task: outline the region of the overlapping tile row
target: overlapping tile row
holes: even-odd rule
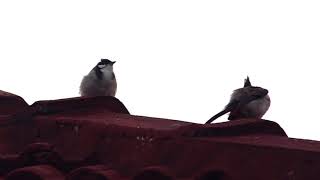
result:
[[[266,180],[272,179],[287,180],[318,179],[320,164],[320,143],[315,141],[300,140],[288,138],[282,128],[277,124],[271,121],[249,119],[209,125],[204,125],[172,120],[130,115],[128,110],[118,99],[110,97],[82,98],[74,98],[51,101],[41,101],[28,106],[23,99],[11,94],[5,94],[5,99],[0,94],[0,107],[5,106],[5,110],[0,109],[0,179],[84,179],[118,179],[122,180],[167,179],[196,180],[215,179],[253,179]],[[7,106],[3,105],[1,100],[11,98]]]
[[[9,114],[13,114],[16,113],[21,110],[28,107],[28,104],[20,97],[10,93],[3,91],[0,90],[0,117],[5,117],[9,115]]]

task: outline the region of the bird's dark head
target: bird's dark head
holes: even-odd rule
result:
[[[101,60],[97,65],[102,67],[105,66],[109,66],[107,65],[113,66],[113,64],[117,61],[111,61],[108,59],[101,59]]]
[[[108,59],[101,59],[100,63],[99,61],[98,63],[92,70],[99,79],[102,79],[103,76],[107,76],[114,77],[113,68],[113,66],[116,61],[111,61]]]
[[[101,59],[101,61],[97,63],[97,64],[93,69],[96,73],[98,77],[101,77],[101,75],[99,74],[104,73],[113,73],[113,66],[115,62],[116,61],[111,61],[108,59]]]
[[[247,87],[250,92],[251,95],[254,96],[258,97],[262,97],[266,96],[269,92],[268,90],[261,87],[251,86],[252,87]]]
[[[116,61],[111,61],[108,59],[101,59],[101,61],[95,66],[99,69],[102,70],[106,69],[111,70],[113,70],[113,66]]]
[[[263,96],[268,94],[269,93],[268,90],[261,87],[256,86],[252,86],[252,85],[248,76],[247,77],[244,81],[244,88],[249,89],[250,89],[250,90],[254,95],[254,93],[258,93],[258,95],[264,94],[263,95]]]

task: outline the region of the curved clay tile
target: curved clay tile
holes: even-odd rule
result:
[[[224,171],[220,170],[207,170],[203,172],[202,172],[193,179],[195,180],[232,180]]]
[[[139,172],[134,176],[133,176],[132,180],[151,180],[149,179],[156,180],[171,180],[175,179],[171,174],[167,168],[159,166],[155,166],[157,167],[147,167],[142,170]]]
[[[51,166],[47,165],[40,165],[36,166],[31,166],[17,169],[11,172],[7,175],[6,180],[61,180],[65,179],[65,176],[59,171]]]
[[[92,166],[87,166],[79,168],[74,170],[67,176],[66,180],[109,180],[119,180],[124,179],[114,170],[113,170],[106,166],[102,165],[94,165]]]
[[[109,112],[125,114],[129,114],[129,112],[122,102],[116,98],[111,96],[99,96],[95,97],[79,97],[64,99],[56,100],[52,100],[38,101],[31,105],[31,107],[37,107],[38,110],[39,108],[39,113],[42,114],[57,114],[62,113],[66,115],[69,113],[73,115],[73,116],[81,114],[92,113],[102,110],[106,112]]]
[[[33,143],[28,145],[24,151],[19,155],[19,160],[22,165],[25,166],[35,165],[48,164],[52,165],[56,167],[63,167],[63,163],[64,163],[62,159],[56,150],[55,150],[53,145],[46,143]]]
[[[24,100],[24,99],[19,96],[3,91],[0,90],[0,117],[3,116],[13,114],[18,112],[28,107],[28,105]]]
[[[197,124],[193,124],[180,128],[179,134],[189,137],[216,137],[237,136],[260,135],[267,135],[282,136],[287,137],[285,132],[280,126],[280,125],[275,122],[266,120],[246,119],[239,120],[234,120],[231,122],[208,124],[201,125]]]

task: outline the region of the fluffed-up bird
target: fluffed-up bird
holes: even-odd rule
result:
[[[86,96],[90,97],[95,96],[115,96],[117,88],[117,83],[115,75],[113,71],[113,66],[115,62],[116,61],[111,61],[107,59],[101,59],[101,60],[89,73],[89,74],[83,77],[80,87],[80,95],[82,96]]]
[[[263,88],[259,87],[252,86],[248,76],[244,81],[244,86],[245,87],[234,90],[232,94],[229,102],[223,110],[215,115],[206,122],[206,125],[210,123],[221,116],[229,112],[230,112],[228,119],[229,120],[233,120],[245,118],[256,118],[260,119],[266,113],[269,108],[271,103],[270,98],[268,94],[268,90]]]

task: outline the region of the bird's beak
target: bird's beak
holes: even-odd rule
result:
[[[112,66],[115,62],[116,64],[116,61],[112,61]]]

